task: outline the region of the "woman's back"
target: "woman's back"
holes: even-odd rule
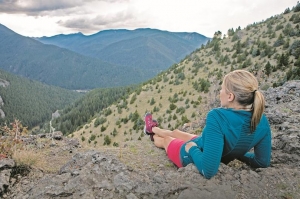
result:
[[[271,146],[271,134],[269,124],[264,114],[255,131],[251,132],[250,126],[251,112],[247,111],[222,108],[218,108],[210,111],[207,116],[206,125],[201,136],[193,140],[197,145],[200,150],[193,152],[192,147],[189,153],[185,153],[182,146],[181,156],[185,164],[194,163],[200,172],[208,178],[216,174],[221,160],[225,163],[237,158],[245,160],[254,167],[264,167],[268,166],[270,162]],[[253,146],[255,149],[254,153],[248,152]]]
[[[217,109],[213,109],[214,114],[222,132],[224,135],[224,144],[222,156],[222,162],[227,163],[230,161],[243,155],[255,146],[261,141],[265,138],[271,139],[271,135],[270,128],[267,118],[263,115],[260,122],[257,126],[255,131],[251,132],[250,126],[251,116],[251,112],[243,110],[237,110],[231,109],[219,108]],[[268,150],[262,152],[267,154],[260,154],[263,156],[269,155]],[[271,147],[269,142],[267,142],[266,148]],[[204,130],[204,138],[206,132]]]

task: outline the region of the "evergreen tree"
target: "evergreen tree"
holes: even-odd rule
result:
[[[111,139],[107,134],[104,138],[104,142],[103,145],[110,145],[111,141]]]
[[[272,67],[269,61],[268,61],[266,65],[265,66],[265,72],[267,76],[269,76],[272,70]]]
[[[236,53],[238,54],[242,53],[242,49],[241,45],[240,40],[239,40],[236,45]]]

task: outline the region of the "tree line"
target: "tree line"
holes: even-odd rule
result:
[[[89,122],[98,114],[104,109],[121,99],[126,99],[129,94],[137,87],[135,86],[126,86],[128,87],[105,88],[100,88],[92,90],[83,97],[79,99],[75,102],[69,105],[64,109],[60,111],[60,117],[54,119],[52,123],[53,127],[58,130],[62,131],[65,135],[69,134],[77,130],[77,128]]]

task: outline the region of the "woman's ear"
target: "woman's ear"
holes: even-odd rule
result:
[[[229,103],[230,102],[234,101],[235,95],[233,93],[229,93],[228,98]]]

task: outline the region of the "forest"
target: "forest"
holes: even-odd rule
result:
[[[52,113],[58,110],[63,108],[67,105],[72,103],[77,99],[83,96],[83,95],[77,92],[57,87],[47,85],[40,82],[17,76],[4,71],[0,69],[0,79],[9,83],[9,85],[5,86],[0,86],[0,95],[4,103],[2,107],[0,107],[5,113],[5,118],[0,118],[0,125],[2,126],[5,122],[9,124],[9,123],[15,119],[20,120],[23,125],[28,127],[29,129],[39,125],[46,121],[51,120]]]

